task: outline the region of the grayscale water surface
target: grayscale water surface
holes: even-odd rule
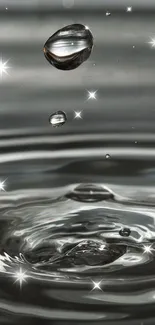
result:
[[[155,2],[150,0],[144,1],[133,0],[131,4],[125,0],[88,0],[30,0],[0,0],[0,44],[1,64],[7,62],[0,81],[0,181],[3,188],[0,192],[0,325],[15,325],[151,325],[155,325],[155,49],[150,42],[155,38]],[[76,69],[68,71],[58,70],[48,63],[44,56],[43,47],[48,38],[62,28],[73,24],[81,24],[89,28],[94,38],[94,46],[90,57]],[[127,6],[132,6],[132,11],[127,11]],[[60,116],[54,115],[54,120],[50,117],[59,112]]]

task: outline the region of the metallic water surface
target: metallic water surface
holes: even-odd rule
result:
[[[0,48],[1,62],[7,62],[7,73],[3,72],[0,81],[0,262],[0,324],[27,325],[86,325],[90,324],[95,325],[154,325],[155,321],[155,155],[155,49],[150,42],[155,38],[155,2],[151,0],[144,1],[98,0],[93,1],[83,0],[66,1],[56,0],[0,0]],[[46,61],[43,52],[44,45],[48,38],[61,28],[73,24],[82,24],[90,29],[94,38],[94,48],[88,60],[74,70],[62,71],[54,68]],[[64,112],[67,119],[63,120],[55,119],[55,123],[61,123],[61,127],[53,127],[49,120],[56,112]],[[127,11],[128,6],[132,6],[132,12]]]

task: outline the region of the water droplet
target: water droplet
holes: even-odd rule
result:
[[[111,14],[108,10],[106,13],[106,16],[111,16]]]
[[[106,154],[105,158],[108,159],[110,159],[112,157],[108,154]]]
[[[63,70],[71,70],[76,68],[82,64],[83,62],[87,60],[91,53],[93,45],[93,37],[88,27],[80,24],[74,24],[65,27],[59,30],[49,38],[46,42],[44,46],[44,54],[47,60],[54,66],[58,69]]]
[[[50,124],[52,124],[53,127],[58,127],[63,125],[63,123],[64,125],[67,119],[66,114],[62,111],[58,111],[54,113],[50,116],[49,120]]]
[[[132,231],[128,228],[122,228],[119,233],[121,236],[126,237],[130,236],[131,232]]]
[[[105,188],[104,187],[91,184],[82,184],[78,186],[73,190],[74,191],[68,193],[66,196],[66,197],[76,201],[85,202],[98,202],[103,200],[112,199],[113,199],[113,194]]]

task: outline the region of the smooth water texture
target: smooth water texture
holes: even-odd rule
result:
[[[47,40],[44,46],[44,53],[47,60],[54,66],[59,69],[64,70],[71,70],[76,68],[82,64],[82,63],[88,59],[91,53],[93,45],[93,37],[88,27],[84,26],[80,24],[75,24],[64,27],[59,30]]]

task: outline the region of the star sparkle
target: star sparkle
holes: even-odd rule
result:
[[[144,252],[142,253],[148,253],[152,254],[152,252],[154,249],[153,250],[152,245],[144,245],[143,248]]]
[[[7,69],[8,70],[10,68],[7,64],[9,60],[8,60],[4,62],[3,61],[1,57],[0,62],[0,74],[2,79],[3,74],[7,74],[8,75]]]
[[[80,119],[78,118],[82,119],[82,115],[81,117],[82,112],[80,110],[79,112],[75,111],[75,115],[74,118],[76,118]]]
[[[102,281],[97,282],[93,281],[92,280],[94,287],[93,285],[93,289],[91,290],[93,290],[97,289],[102,291],[102,290],[100,286],[100,285]]]
[[[96,99],[96,96],[97,90],[95,91],[88,91],[88,100],[91,99]]]
[[[155,46],[155,38],[151,38],[151,40],[152,41],[148,42],[151,46],[153,49]]]
[[[5,191],[5,182],[6,180],[2,181],[0,181],[0,191]]]
[[[20,268],[18,272],[15,273],[14,277],[16,277],[16,281],[13,283],[19,282],[20,286],[21,289],[23,282],[26,282],[26,278],[29,277],[25,274],[27,273],[25,272]]]
[[[131,7],[127,7],[126,11],[128,12],[132,12],[132,7],[130,6]]]

